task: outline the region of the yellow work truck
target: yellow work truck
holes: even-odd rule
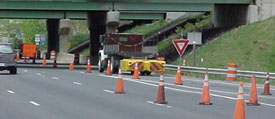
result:
[[[143,36],[138,34],[133,34],[117,33],[109,34],[111,33],[100,36],[100,41],[103,47],[102,50],[99,50],[99,60],[98,64],[99,72],[103,72],[106,68],[107,66],[108,60],[110,60],[111,70],[112,73],[117,73],[119,68],[120,67],[122,71],[128,71],[132,73],[133,73],[135,66],[136,62],[138,64],[138,68],[140,72],[141,75],[150,75],[152,71],[153,72],[159,73],[165,71],[165,67],[166,61],[165,63],[164,58],[158,56],[155,50],[157,50],[155,46],[144,46]]]

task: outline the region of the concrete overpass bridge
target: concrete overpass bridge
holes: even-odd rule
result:
[[[62,51],[62,48],[59,48],[59,44],[66,46],[62,39],[66,39],[63,34],[60,34],[60,27],[62,27],[62,23],[59,19],[87,19],[88,27],[90,31],[90,46],[92,61],[96,62],[97,53],[100,45],[99,40],[99,35],[103,34],[106,32],[114,32],[117,27],[116,21],[120,19],[157,19],[164,18],[166,12],[213,12],[213,21],[216,26],[233,25],[241,25],[247,23],[248,6],[254,4],[253,0],[0,0],[0,18],[13,19],[13,18],[20,19],[47,19],[48,41],[48,51],[53,50]],[[112,16],[118,13],[120,14],[117,16]],[[110,13],[115,13],[110,16]]]

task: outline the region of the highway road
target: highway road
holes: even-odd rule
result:
[[[203,83],[202,79],[188,78],[184,77],[184,85],[175,86],[173,83],[175,77],[171,76],[165,76],[165,94],[168,105],[157,105],[152,103],[156,98],[159,76],[155,74],[151,76],[140,76],[141,80],[135,80],[131,79],[131,75],[127,73],[123,73],[124,87],[126,94],[113,94],[116,87],[116,75],[107,76],[94,70],[90,73],[84,73],[86,70],[75,70],[71,71],[66,69],[46,69],[42,68],[38,69],[24,68],[18,68],[18,75],[10,75],[4,71],[0,72],[0,119],[150,119],[228,119],[232,119],[235,107],[235,100],[238,90],[238,82],[232,82],[214,81],[210,79],[209,83],[212,105],[198,105],[200,99]],[[271,87],[272,96],[263,96],[259,95],[259,101],[262,106],[245,106],[246,114],[246,119],[269,119],[274,118],[275,102],[275,87]],[[250,84],[245,83],[244,86],[245,99],[248,100],[249,96],[249,90]],[[263,91],[263,85],[257,85],[259,94]]]

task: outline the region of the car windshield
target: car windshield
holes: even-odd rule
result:
[[[11,45],[0,45],[0,53],[5,53],[3,54],[9,53],[13,53],[13,50]]]

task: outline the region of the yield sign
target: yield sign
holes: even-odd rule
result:
[[[174,40],[172,41],[179,55],[181,56],[184,52],[189,42],[189,40]]]

